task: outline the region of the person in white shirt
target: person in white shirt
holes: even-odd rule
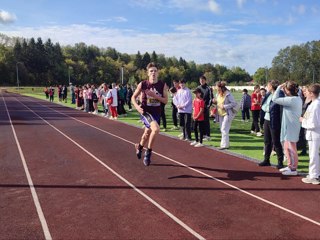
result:
[[[306,178],[302,178],[302,182],[312,184],[320,184],[320,161],[319,157],[320,139],[320,101],[319,97],[320,91],[320,84],[313,84],[308,87],[307,93],[312,101],[312,102],[307,109],[303,117],[300,117],[300,122],[302,123],[302,127],[306,129],[306,140],[308,141],[309,151],[309,174]]]
[[[189,88],[187,88],[185,84],[185,80],[180,80],[179,83],[180,88],[177,92],[175,96],[174,94],[173,101],[174,105],[177,107],[179,115],[181,130],[182,128],[182,133],[180,137],[180,139],[184,139],[186,141],[191,141],[191,125],[192,105],[192,94]]]
[[[116,120],[118,116],[117,110],[118,102],[118,92],[115,83],[112,83],[112,89],[111,89],[108,91],[106,99],[107,99],[107,104],[108,104],[110,109],[111,115],[110,119],[114,119]]]

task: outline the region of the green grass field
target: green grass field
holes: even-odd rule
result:
[[[263,149],[264,145],[263,141],[263,137],[258,137],[254,135],[250,134],[251,126],[251,122],[241,122],[241,110],[233,120],[232,125],[230,132],[230,147],[229,151],[235,153],[254,159],[261,161],[263,160]],[[46,99],[44,94],[42,91],[43,88],[37,87],[32,88],[30,87],[25,87],[18,90],[15,88],[7,88],[8,91],[14,92],[18,92],[21,94],[45,100]],[[203,143],[209,146],[219,147],[220,143],[220,137],[219,124],[211,122],[211,140]],[[173,126],[171,116],[171,104],[167,104],[166,108],[167,122],[167,131],[164,133],[173,136],[178,136],[181,132],[178,130],[170,130]],[[118,120],[123,122],[142,127],[141,123],[138,123],[139,117],[137,111],[133,110],[132,112],[128,112],[127,117],[119,117]],[[308,172],[308,164],[309,160],[308,156],[299,156],[299,172]],[[240,92],[234,92],[233,94],[236,100],[240,101],[242,93]],[[59,103],[72,108],[76,105],[72,105],[69,99],[69,103]],[[276,157],[274,155],[271,159],[271,162],[275,164],[277,163]],[[55,95],[55,102],[58,103],[57,97]]]

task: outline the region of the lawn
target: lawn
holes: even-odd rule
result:
[[[263,137],[258,137],[254,135],[250,134],[251,126],[251,122],[241,122],[241,112],[239,112],[233,121],[232,126],[230,132],[230,149],[227,151],[234,153],[239,154],[247,158],[255,159],[259,161],[263,161]],[[219,124],[215,123],[211,119],[211,140],[203,143],[206,145],[215,147],[219,147],[220,139]],[[45,96],[40,87],[25,87],[20,89],[18,93],[37,98],[45,100]],[[161,131],[165,134],[173,136],[178,136],[181,132],[178,130],[170,130],[173,126],[171,115],[171,104],[167,104],[166,108],[167,122],[167,132]],[[132,112],[126,112],[128,113],[126,117],[119,117],[118,120],[119,121],[131,124],[137,126],[143,126],[138,122],[139,118],[137,111],[133,110]],[[298,170],[301,172],[308,172],[308,164],[309,160],[308,156],[299,156],[299,165]],[[240,102],[241,96],[241,92],[234,92],[233,94],[236,100]],[[69,99],[69,103],[60,103],[66,106],[74,108],[76,106],[71,104]],[[277,163],[276,157],[272,155],[271,161],[274,165]],[[17,92],[17,89],[13,88],[8,88],[9,91],[13,92]],[[55,103],[59,103],[57,97],[55,95]]]

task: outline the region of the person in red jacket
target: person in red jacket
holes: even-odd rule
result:
[[[251,96],[251,108],[253,123],[252,121],[251,133],[255,134],[258,136],[262,136],[262,133],[260,132],[259,123],[259,119],[261,108],[261,101],[260,86],[258,85],[257,84],[254,88],[254,90]]]

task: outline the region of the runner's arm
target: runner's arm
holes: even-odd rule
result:
[[[139,83],[131,98],[131,101],[136,109],[140,114],[143,114],[143,110],[139,104],[138,106],[137,100],[136,100],[139,96],[141,93],[141,85],[143,84]]]

